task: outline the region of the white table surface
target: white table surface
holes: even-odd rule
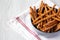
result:
[[[25,40],[25,38],[24,38],[19,34],[12,29],[7,25],[7,21],[14,16],[21,13],[22,12],[28,8],[29,8],[30,5],[34,4],[38,1],[40,0],[0,0],[0,40]],[[50,0],[52,1],[59,6],[60,6],[60,1],[58,0]]]

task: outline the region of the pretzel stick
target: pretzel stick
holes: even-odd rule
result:
[[[50,23],[53,23],[57,20],[52,20],[54,21],[51,21],[43,25],[43,26],[48,27],[46,26],[50,24],[51,26],[52,24]]]
[[[47,10],[46,5],[48,4],[44,4],[43,7],[44,5],[43,9],[44,8],[42,11],[44,10],[43,15],[46,11],[47,13]],[[45,25],[46,21],[45,21],[43,22],[41,22],[42,28],[44,23]],[[43,19],[42,16],[41,19]],[[42,15],[42,14],[41,13],[41,15]]]
[[[32,7],[30,7],[30,14],[33,21],[35,19],[34,16]]]
[[[43,6],[44,4],[42,0],[38,11],[38,15],[40,15],[42,11]]]
[[[59,12],[60,14],[60,8],[59,8],[57,13],[58,13],[57,17],[60,18]]]
[[[42,6],[38,13],[38,15],[42,15],[42,13],[44,6]]]
[[[44,12],[48,11],[47,10],[46,5],[45,8]],[[49,20],[44,20],[43,24],[47,23],[45,22]],[[46,16],[48,16],[47,13]]]
[[[58,10],[58,14],[60,17],[60,7]]]
[[[55,24],[49,27],[44,29],[44,31],[48,30],[52,28],[58,24]]]
[[[60,8],[59,8],[56,14],[59,14],[55,16],[58,17],[60,20],[60,13],[59,15],[60,11]]]
[[[34,14],[35,20],[37,18],[36,7],[34,5]]]
[[[60,21],[60,19],[55,17],[51,17],[54,19],[58,21]],[[56,14],[57,17],[58,13],[56,13],[52,12],[54,13],[52,14]]]
[[[44,20],[48,19],[56,15],[57,14],[52,14],[54,15],[51,15],[45,18],[40,20],[35,23],[33,23],[34,25],[39,23]]]
[[[36,11],[36,7],[34,5],[34,10],[31,6],[30,9],[30,11],[32,19],[32,20],[35,19],[36,19],[37,15]]]
[[[47,31],[49,34],[50,30],[50,29],[48,29]]]
[[[46,12],[45,10],[46,13],[47,9],[46,7],[48,7],[48,9],[52,9],[47,5],[45,8]],[[47,19],[47,22],[51,21],[51,19]],[[50,29],[46,31],[49,33],[50,31]],[[48,14],[45,16],[50,16]],[[51,14],[50,12],[49,14]]]
[[[41,22],[41,26],[43,27],[43,22]],[[42,15],[42,12],[41,13],[40,15]],[[45,9],[42,9],[42,11]],[[43,17],[40,18],[43,19]],[[43,7],[44,8],[44,7]],[[44,13],[43,13],[44,14]]]
[[[56,4],[54,4],[53,8],[55,8]]]
[[[44,4],[42,0],[39,10],[39,13],[37,14],[42,15],[42,11],[44,6]],[[40,23],[40,24],[42,28],[42,24],[43,22]],[[42,17],[41,18],[42,20]]]
[[[51,10],[52,12],[52,9],[48,11],[35,19],[33,22],[34,23],[43,16],[50,12]]]
[[[39,12],[40,11],[44,4],[42,0],[39,8]]]
[[[40,7],[38,8],[40,8],[44,5],[43,1],[41,1]]]
[[[57,26],[56,30],[54,31],[58,31],[60,28],[60,22]]]
[[[58,21],[60,21],[60,19],[55,17],[51,17],[54,19]]]
[[[55,15],[52,15],[40,20],[33,24],[37,24],[42,21],[52,17],[58,14],[53,14]],[[54,18],[54,19],[59,20],[59,19]]]
[[[57,25],[57,23],[47,28],[44,27],[44,28],[39,27],[40,30],[45,32],[50,29]]]
[[[57,16],[60,20],[60,16],[58,15]]]
[[[45,30],[44,28],[45,31],[52,28],[56,25],[57,25],[58,21],[54,20],[52,21],[51,21],[47,23],[43,26],[45,26]],[[47,26],[48,26],[48,27],[47,28]]]
[[[40,7],[39,8],[39,13],[37,14],[42,15],[42,10],[44,6],[44,4],[42,0]],[[42,22],[38,24],[37,28],[43,27],[42,26]],[[41,19],[42,19],[42,18],[41,17]]]
[[[34,12],[33,8],[30,6],[30,12]]]
[[[53,8],[43,14],[34,20],[33,23],[35,22],[43,16],[50,12],[51,11],[52,11],[55,6],[54,4]]]
[[[39,30],[44,31],[44,27],[43,29],[39,23],[37,26]]]
[[[33,22],[34,20],[34,18],[31,12],[30,15],[32,19]]]
[[[40,22],[37,26],[37,28],[41,28],[42,26]]]

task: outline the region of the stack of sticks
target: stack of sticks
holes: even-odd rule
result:
[[[59,30],[60,30],[60,8],[58,9],[55,8],[56,5],[55,5],[52,7],[51,8],[48,4],[44,3],[43,2],[42,0],[40,6],[37,10],[35,6],[33,7],[34,8],[30,7],[30,15],[32,20],[32,24],[38,29],[44,32],[49,32],[47,33],[55,32]]]

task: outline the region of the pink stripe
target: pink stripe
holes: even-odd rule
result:
[[[22,26],[23,24],[23,28],[24,26],[26,30],[39,40],[41,40],[36,33],[32,31],[25,25],[21,19],[20,20],[18,16],[17,18],[16,18],[19,23],[21,23]]]

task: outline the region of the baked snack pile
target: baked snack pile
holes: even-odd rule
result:
[[[55,6],[57,5],[55,5],[52,7],[48,6],[48,4],[43,3],[43,2],[42,0],[40,6],[37,10],[35,6],[33,7],[35,8],[30,7],[30,14],[32,22],[33,25],[38,29],[44,32],[49,32],[47,33],[55,32],[59,30],[60,30],[60,8],[56,9]]]

